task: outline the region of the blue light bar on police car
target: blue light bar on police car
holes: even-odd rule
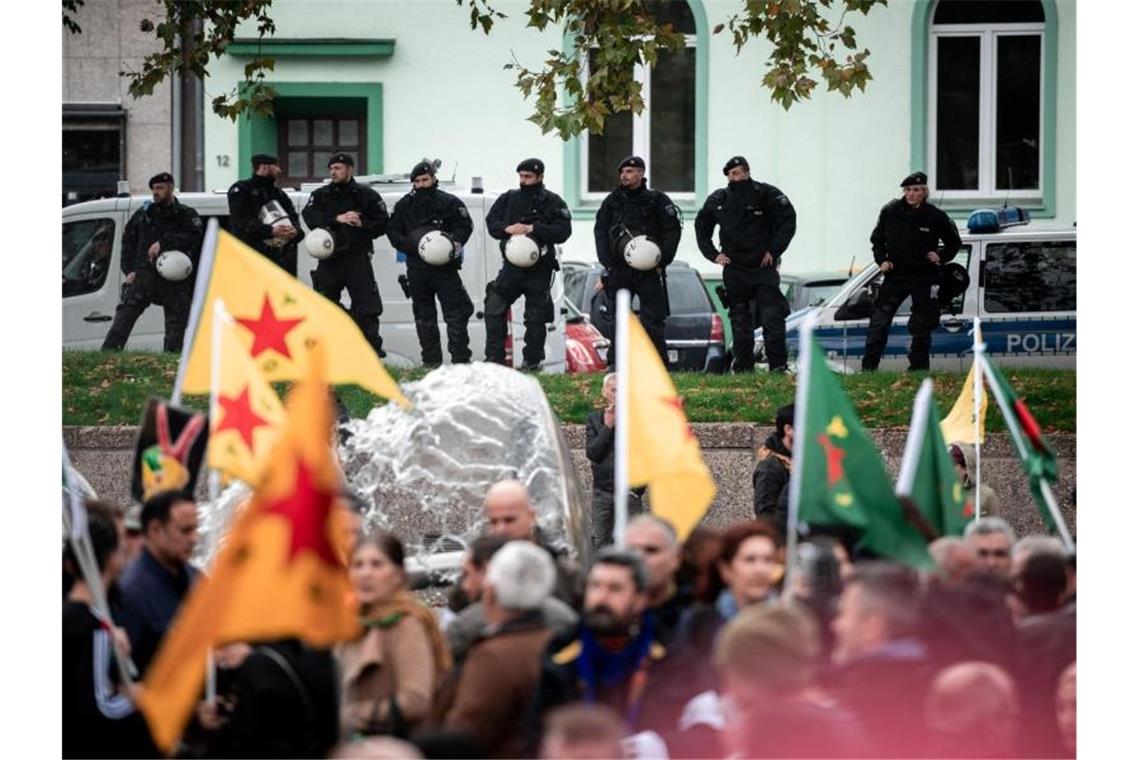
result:
[[[1030,220],[1029,210],[1019,207],[1004,207],[1000,209],[980,209],[971,213],[967,221],[967,229],[972,233],[988,233],[997,232],[1008,227],[1027,224]]]

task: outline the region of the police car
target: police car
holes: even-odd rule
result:
[[[129,218],[151,197],[147,195],[93,200],[63,208],[63,349],[98,350],[112,322],[124,277],[120,268],[122,233]],[[461,277],[476,309],[468,325],[473,360],[483,360],[486,335],[483,308],[487,284],[495,279],[502,265],[498,242],[486,231],[485,218],[498,193],[487,193],[474,181],[470,190],[442,180],[439,187],[459,197],[467,205],[475,230],[465,246]],[[373,267],[383,302],[380,330],[388,356],[384,363],[408,368],[422,363],[410,299],[401,288],[397,278],[405,272],[405,264],[384,235],[373,241]],[[162,309],[156,306],[149,308],[137,322],[126,346],[128,350],[161,350],[164,330]],[[230,229],[226,190],[201,193],[177,193],[178,201],[196,209],[204,224],[216,217],[222,229]],[[544,372],[561,374],[566,369],[565,316],[556,310],[556,322],[547,326]],[[389,211],[412,188],[406,175],[356,176],[356,181],[370,186],[381,194]],[[522,364],[524,298],[518,300],[511,309],[510,351],[516,368]],[[298,255],[298,278],[309,287],[316,262],[300,244]],[[310,193],[319,183],[285,190],[297,210],[304,208]],[[555,303],[561,303],[563,292],[561,272],[555,272],[551,293]],[[446,348],[446,327],[440,314],[441,335]],[[346,293],[341,296],[346,306],[350,302]],[[310,231],[302,221],[303,233]]]
[[[1012,208],[974,211],[961,235],[963,243],[954,260],[970,275],[965,292],[943,302],[939,325],[932,331],[931,370],[966,371],[972,360],[972,327],[974,316],[981,319],[983,340],[997,364],[1032,367],[1075,368],[1077,343],[1076,229],[1030,226],[1027,211]],[[796,351],[800,326],[813,311],[817,319],[814,334],[835,369],[848,372],[860,370],[872,309],[884,276],[872,262],[821,306],[803,308],[790,314],[786,322],[789,351]],[[892,322],[880,369],[899,370],[906,369],[910,301],[907,297]],[[763,362],[762,328],[756,330],[757,363]]]

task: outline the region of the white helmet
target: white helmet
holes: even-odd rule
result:
[[[642,271],[649,271],[657,268],[661,260],[661,249],[657,244],[644,235],[639,235],[631,239],[624,247],[624,259],[632,268]]]
[[[507,261],[520,268],[529,268],[538,262],[541,254],[538,244],[533,238],[521,234],[511,236],[504,246],[504,253]]]
[[[325,259],[332,255],[335,248],[335,244],[333,236],[327,229],[321,228],[315,228],[306,235],[304,242],[306,249],[311,256],[317,259]]]
[[[291,220],[279,202],[274,200],[263,205],[259,211],[259,219],[262,224],[276,228],[286,226],[292,226]],[[282,238],[270,237],[262,241],[268,246],[278,248],[286,246],[289,241]]]
[[[193,271],[193,264],[189,256],[183,252],[175,250],[169,250],[161,253],[157,258],[155,265],[160,276],[169,281],[181,281],[187,279]]]
[[[451,239],[443,232],[436,230],[432,230],[421,236],[418,245],[418,254],[426,263],[436,266],[442,266],[453,260],[455,253],[454,245]]]

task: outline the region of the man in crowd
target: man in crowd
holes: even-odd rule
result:
[[[757,460],[753,472],[754,499],[753,503],[756,516],[770,520],[780,533],[786,533],[788,516],[787,489],[790,478],[794,437],[794,422],[795,412],[794,403],[778,408],[775,418],[775,431],[769,435],[757,453]]]
[[[935,565],[939,578],[948,585],[957,585],[963,582],[976,568],[978,561],[976,552],[964,539],[954,536],[943,536],[930,543],[928,548]]]
[[[675,530],[668,521],[653,515],[644,514],[634,517],[628,524],[624,538],[625,547],[639,555],[646,568],[648,577],[647,591],[650,609],[653,613],[659,639],[667,646],[671,643],[682,615],[692,601],[688,593],[677,588],[676,575],[681,565],[680,548]]]
[[[962,662],[940,671],[934,679],[925,700],[925,723],[930,739],[927,757],[966,758],[1004,758],[1016,756],[1018,724],[1020,710],[1017,688],[1013,680],[1003,669],[991,664],[979,662]]]
[[[155,265],[160,254],[167,251],[181,251],[196,263],[200,252],[202,236],[202,223],[196,211],[178,201],[174,194],[174,177],[164,171],[148,180],[153,200],[143,203],[128,222],[122,238],[120,267],[125,276],[120,302],[113,321],[102,346],[102,350],[123,350],[136,322],[151,304],[163,307],[165,328],[163,350],[169,352],[180,352],[189,317],[194,283],[193,274],[180,282],[163,279]]]
[[[275,184],[282,171],[276,156],[260,153],[252,156],[253,175],[232,184],[227,194],[232,232],[243,242],[272,261],[296,278],[297,271],[297,245],[301,228],[299,216],[288,195]]]
[[[668,365],[665,342],[665,324],[669,311],[664,275],[666,267],[673,262],[680,240],[682,228],[679,209],[665,193],[647,188],[645,160],[638,156],[629,156],[618,165],[619,184],[603,201],[596,215],[594,233],[597,258],[605,270],[603,278],[610,304],[616,304],[616,291],[626,289],[640,300],[639,320],[657,349],[663,364]],[[627,261],[625,253],[632,240],[640,236],[645,236],[660,249],[660,260],[657,267],[649,270],[634,269]],[[609,351],[609,363],[613,366],[618,348],[615,343]]]
[[[550,292],[554,273],[559,267],[555,246],[566,241],[572,232],[570,213],[563,199],[543,185],[544,163],[536,158],[528,158],[517,164],[520,189],[507,191],[498,197],[487,215],[487,232],[500,242],[500,250],[504,253],[502,267],[494,282],[487,285],[485,308],[486,330],[486,362],[506,363],[505,345],[509,323],[508,315],[511,307],[520,296],[525,297],[524,326],[523,371],[540,371],[545,357],[546,324],[555,320],[554,305]],[[537,249],[537,260],[529,266],[519,266],[506,259],[506,247],[514,236],[526,236]]]
[[[524,752],[524,719],[539,676],[540,657],[552,633],[543,620],[542,607],[553,588],[555,579],[554,563],[546,552],[529,541],[512,541],[499,550],[489,562],[483,582],[482,606],[487,624],[482,637],[472,648],[461,666],[457,692],[444,721],[445,730],[468,733],[479,739],[488,757],[521,756]]]
[[[552,710],[546,718],[540,757],[549,760],[599,760],[624,757],[622,742],[624,733],[621,720],[613,710],[599,705],[575,703]]]
[[[591,463],[593,482],[591,542],[595,551],[614,542],[614,430],[616,409],[615,400],[617,375],[612,372],[604,376],[602,390],[604,408],[590,413],[587,418],[586,429],[586,455]],[[643,488],[629,493],[629,514],[636,515],[642,511]]]
[[[551,546],[544,537],[538,525],[536,514],[525,485],[516,480],[503,480],[491,486],[486,493],[484,501],[484,514],[487,520],[489,533],[503,536],[509,540],[529,540],[541,546],[550,553],[556,564],[557,579],[553,595],[575,609],[580,606],[583,584],[580,571],[563,552]]]
[[[380,195],[370,187],[357,183],[354,179],[354,158],[347,153],[337,152],[330,157],[328,164],[331,182],[313,191],[301,215],[310,229],[323,228],[328,230],[336,242],[336,247],[329,258],[321,259],[312,275],[313,288],[334,303],[340,303],[341,293],[347,288],[351,302],[349,312],[378,356],[382,358],[386,356],[379,333],[379,320],[383,306],[371,261],[373,240],[383,235],[388,223],[388,213]]]
[[[709,197],[696,218],[695,227],[698,245],[704,257],[724,268],[724,281],[733,333],[733,372],[751,372],[754,368],[754,314],[758,313],[763,330],[765,354],[770,372],[787,372],[785,320],[791,310],[780,286],[778,267],[796,231],[796,213],[789,199],[777,187],[752,180],[748,161],[742,156],[733,156],[722,168],[728,180],[727,187],[716,190]],[[721,250],[717,251],[712,241],[713,229],[719,225]]]
[[[124,627],[130,638],[133,658],[141,674],[146,671],[179,607],[200,573],[188,563],[198,542],[198,515],[196,503],[181,492],[167,490],[152,497],[143,507],[141,521],[144,537],[142,553],[123,572],[120,583]]]
[[[837,615],[832,624],[835,640],[832,656],[834,666],[825,677],[826,686],[846,707],[854,712],[866,728],[874,755],[880,757],[919,757],[926,738],[923,728],[922,701],[933,672],[925,644],[917,635],[920,621],[917,574],[911,568],[880,562],[858,563],[841,595]]]
[[[862,364],[864,372],[877,370],[895,313],[908,296],[912,299],[912,310],[907,326],[911,339],[908,355],[910,371],[928,371],[932,329],[938,325],[940,313],[939,303],[932,295],[932,287],[938,282],[940,265],[953,260],[961,247],[961,239],[955,224],[944,211],[928,203],[927,175],[917,171],[902,180],[903,197],[891,201],[882,208],[871,236],[874,259],[884,276],[870,321]]]
[[[1011,552],[1016,536],[1013,530],[1005,520],[999,517],[991,516],[970,522],[965,531],[965,537],[968,544],[974,551],[978,560],[978,570],[1005,578],[1010,577],[1012,567]]]
[[[462,249],[472,234],[473,226],[468,210],[462,200],[440,189],[434,164],[425,160],[416,164],[411,171],[412,190],[395,204],[387,233],[392,246],[406,256],[407,278],[416,330],[420,345],[423,364],[428,367],[440,366],[443,360],[435,300],[439,300],[447,328],[448,348],[453,364],[469,363],[471,359],[468,330],[468,321],[474,312],[474,307],[459,274],[462,263]],[[431,232],[440,233],[451,246],[450,256],[444,264],[429,263],[420,255],[419,247],[424,237]]]

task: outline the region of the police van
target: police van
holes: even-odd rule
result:
[[[63,208],[63,349],[99,350],[112,322],[124,279],[120,269],[121,243],[125,225],[136,211],[151,199],[150,195],[99,199]],[[461,277],[476,309],[468,325],[473,360],[483,360],[486,334],[483,310],[487,285],[494,280],[503,264],[498,242],[487,233],[485,218],[498,194],[484,192],[476,181],[469,190],[441,180],[440,188],[459,197],[467,206],[475,229],[463,250]],[[383,303],[380,327],[389,366],[412,367],[422,364],[410,300],[397,280],[407,270],[402,256],[394,250],[385,235],[373,241],[373,267]],[[216,218],[222,229],[230,229],[227,195],[224,189],[211,192],[177,194],[178,201],[197,210],[204,224]],[[161,350],[164,330],[162,307],[151,306],[137,322],[126,346],[128,350]],[[565,373],[565,315],[557,308],[554,323],[547,325],[544,373]],[[381,195],[389,211],[412,188],[406,175],[356,176],[356,181],[370,186]],[[511,309],[508,347],[515,367],[522,365],[524,299],[520,298]],[[310,287],[317,260],[308,255],[303,244],[298,246],[298,279]],[[285,190],[299,213],[306,205],[310,192],[321,185],[315,184]],[[561,271],[553,274],[552,299],[560,304],[563,292]],[[446,328],[437,304],[443,351],[446,361]],[[346,291],[341,298],[346,307],[351,303]],[[310,231],[302,220],[303,233]]]
[[[974,211],[961,233],[962,246],[953,260],[970,274],[966,291],[942,303],[939,325],[931,332],[930,369],[965,372],[972,361],[972,320],[979,316],[986,350],[998,364],[1027,367],[1076,369],[1077,338],[1076,227],[1052,228],[1029,225],[1026,211],[1014,209]],[[815,336],[834,369],[847,372],[860,370],[871,314],[884,277],[873,261],[820,306],[801,309],[786,318],[789,351],[797,348],[799,328],[812,311],[816,316]],[[908,296],[894,317],[879,369],[906,370],[911,300]],[[756,330],[757,362],[763,362],[762,329]]]

